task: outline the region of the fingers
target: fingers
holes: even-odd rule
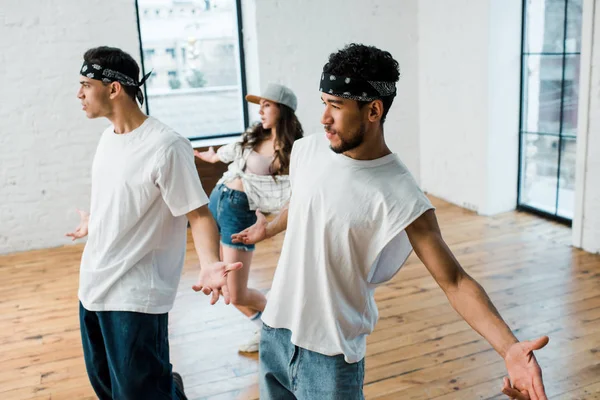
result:
[[[549,341],[549,337],[548,336],[544,336],[542,337],[532,341],[528,341],[524,343],[528,346],[527,347],[528,351],[532,351],[541,349],[547,345]]]
[[[541,372],[539,378],[534,378],[533,385],[533,391],[538,399],[541,400],[547,400],[547,397],[545,393],[545,389],[541,376]]]
[[[233,263],[226,266],[225,273],[241,269],[243,266],[244,265],[240,262],[235,262],[237,263]]]
[[[503,386],[502,390],[504,391],[504,389],[510,389],[512,387],[508,378],[506,377],[504,377],[503,380]]]
[[[507,396],[511,399],[520,400],[531,400],[527,391],[526,390],[520,391],[512,387],[510,381],[507,377],[503,377],[503,384],[502,393]]]
[[[206,287],[199,283],[198,283],[194,285],[193,284],[192,289],[197,292],[201,292],[205,294],[206,295],[210,294],[211,292],[210,288]]]
[[[227,285],[224,285],[221,289],[221,290],[225,304],[229,305],[230,303],[230,294]]]
[[[212,293],[212,295],[210,303],[212,305],[216,304],[218,302],[220,295],[218,290],[213,290]],[[207,293],[203,291],[206,295]]]
[[[71,237],[73,242],[74,241],[79,238],[83,237],[76,232],[72,232],[70,233],[65,234],[66,237]]]
[[[243,243],[243,242],[245,239],[246,238],[248,229],[245,229],[245,230],[239,233],[231,235],[232,242],[235,243]]]
[[[523,393],[515,389],[511,388],[504,388],[501,392],[510,398],[510,399],[521,400],[531,400],[526,391],[523,392]]]

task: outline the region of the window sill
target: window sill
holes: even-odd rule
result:
[[[230,137],[225,137],[206,139],[196,139],[191,141],[192,146],[194,149],[204,147],[214,146],[218,146],[228,144],[234,142],[238,140],[240,136],[228,136]]]

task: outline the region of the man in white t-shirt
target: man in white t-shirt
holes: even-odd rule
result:
[[[451,304],[466,321],[487,340],[505,360],[510,380],[505,378],[503,392],[513,399],[546,399],[540,368],[532,352],[546,345],[548,338],[544,337],[532,342],[519,342],[505,323],[481,286],[463,270],[442,238],[432,206],[402,162],[387,147],[383,131],[383,123],[394,98],[399,72],[398,64],[389,53],[370,46],[352,44],[331,55],[323,70],[320,83],[321,98],[325,107],[321,121],[327,134],[309,136],[296,142],[293,148],[290,167],[292,194],[289,204],[270,224],[260,215],[256,224],[233,237],[234,242],[254,243],[287,230],[268,302],[262,317],[264,323],[260,348],[260,399],[363,399],[365,339],[373,330],[379,315],[373,296],[375,288],[395,275],[413,249],[446,294]]]
[[[88,118],[106,117],[112,124],[101,135],[92,166],[92,188],[90,214],[80,211],[81,222],[75,231],[66,235],[76,239],[89,235],[81,260],[79,296],[80,302],[80,326],[86,366],[90,381],[99,399],[133,400],[138,399],[186,399],[181,376],[173,371],[169,360],[168,313],[173,305],[185,257],[188,220],[201,266],[199,281],[192,289],[213,295],[212,304],[223,294],[227,304],[229,299],[226,283],[227,272],[241,268],[241,263],[227,265],[219,261],[219,234],[207,206],[208,200],[198,177],[190,142],[167,126],[142,112],[136,101],[143,103],[141,87],[149,74],[138,82],[139,66],[130,55],[117,48],[99,47],[86,51],[80,74],[80,88],[77,95]]]

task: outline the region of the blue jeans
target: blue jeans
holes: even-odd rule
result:
[[[247,195],[241,191],[231,189],[222,184],[218,184],[210,195],[209,208],[216,222],[221,238],[221,243],[226,246],[240,250],[251,251],[255,249],[255,244],[232,243],[231,235],[238,233],[253,225],[257,221],[255,211],[250,210]]]
[[[174,384],[171,365],[169,361],[168,322],[168,314],[151,314],[111,311],[97,312],[87,311],[80,302],[80,326],[86,369],[93,389],[100,400],[116,399],[121,400],[186,399],[185,395]]]
[[[356,363],[350,364],[345,361],[343,355],[328,356],[296,346],[291,342],[291,332],[286,329],[276,329],[263,324],[259,355],[259,383],[261,400],[286,400],[290,399],[309,400],[364,400],[363,393],[364,371],[364,359]]]

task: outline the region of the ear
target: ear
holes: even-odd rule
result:
[[[377,99],[370,103],[368,107],[368,120],[371,122],[376,122],[380,120],[382,118],[384,110],[383,103],[381,100]]]
[[[114,99],[115,98],[121,93],[122,89],[123,89],[121,84],[118,82],[112,82],[109,84],[110,92],[110,99]]]

